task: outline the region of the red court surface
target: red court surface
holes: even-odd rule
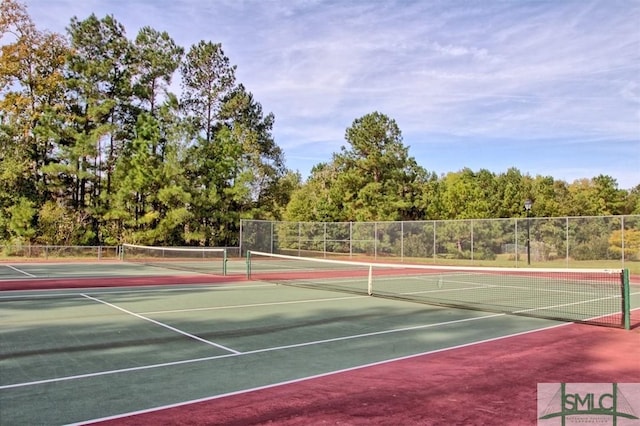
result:
[[[569,324],[551,329],[435,353],[298,382],[102,422],[100,425],[270,425],[530,425],[537,424],[537,383],[640,383],[640,328],[629,331],[583,325]]]

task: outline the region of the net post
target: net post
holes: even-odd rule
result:
[[[369,265],[368,279],[367,290],[368,295],[370,295],[370,297],[373,293],[373,266],[371,265]]]
[[[622,271],[622,311],[623,317],[622,324],[625,330],[631,330],[631,320],[630,291],[630,273],[628,268],[624,268]]]
[[[252,279],[251,278],[251,250],[247,250],[246,255],[246,275],[248,280]]]

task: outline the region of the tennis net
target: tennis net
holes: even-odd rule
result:
[[[127,244],[122,244],[122,259],[127,262],[132,263],[138,263],[151,266],[204,273],[226,275],[227,261],[227,253],[225,248],[179,247],[169,247],[147,246]]]
[[[249,251],[247,255],[247,274],[249,279],[262,280],[283,284],[410,300],[429,304],[600,325],[625,328],[630,328],[629,283],[628,269],[560,269],[434,266],[430,265],[374,263],[301,257]]]

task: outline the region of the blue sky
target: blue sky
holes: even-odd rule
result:
[[[640,184],[640,0],[466,0],[170,0],[27,0],[28,11],[39,28],[63,33],[72,16],[82,19],[94,12],[99,18],[112,13],[132,39],[143,25],[167,32],[185,49],[202,40],[222,43],[223,51],[238,68],[236,76],[263,106],[264,111],[275,113],[274,137],[285,153],[287,166],[307,176],[312,166],[326,161],[346,143],[344,135],[355,119],[376,110],[396,120],[412,156],[427,170],[442,174],[468,167],[476,171],[484,168],[500,174],[513,166],[525,174],[550,176],[570,182],[603,174],[616,178],[620,188],[629,189]],[[179,88],[178,74],[173,83]]]

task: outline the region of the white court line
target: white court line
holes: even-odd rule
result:
[[[310,299],[289,301],[260,303],[239,305],[218,306],[214,307],[193,308],[169,310],[144,312],[140,313],[143,315],[190,312],[201,311],[218,310],[242,308],[247,308],[271,306],[304,303],[311,303],[342,300],[348,300],[362,298],[371,298],[367,295],[360,296],[353,296],[329,298],[317,299]]]
[[[391,282],[405,279],[409,279],[419,281],[430,280],[440,276],[445,277],[445,283],[462,284],[476,286],[473,288],[455,288],[432,290],[425,290],[402,294],[414,294],[430,292],[465,290],[491,288],[498,288],[522,290],[527,291],[531,291],[531,287],[519,285],[505,285],[484,283],[473,280],[471,281],[451,278],[461,276],[473,278],[479,274],[457,272],[459,273],[450,273],[444,274],[432,273],[424,275],[411,274],[411,273],[393,276],[389,275],[374,276],[374,293],[375,291],[375,281],[379,282],[383,281]],[[552,293],[585,294],[585,291],[574,291],[567,289],[554,289],[537,287],[536,290]],[[330,280],[329,283],[338,283],[361,282],[368,277],[362,276],[362,277],[339,279],[341,280]],[[323,278],[313,279],[313,282],[323,283]],[[597,295],[598,293],[591,292],[587,294]]]
[[[523,313],[540,310],[544,310],[576,305],[587,303],[597,302],[610,299],[619,299],[621,298],[620,294],[615,296],[610,296],[603,298],[599,298],[587,300],[573,302],[562,304],[547,306],[514,311],[515,314]],[[612,312],[614,313],[605,314],[603,316],[616,314],[620,312]]]
[[[16,293],[18,294],[0,295],[0,300],[5,299],[12,299],[25,298],[32,299],[56,297],[73,297],[81,295],[81,292],[91,291],[91,293],[100,295],[107,294],[151,293],[190,291],[198,290],[213,291],[230,291],[248,288],[270,287],[277,288],[276,284],[267,284],[245,285],[230,284],[226,285],[222,284],[215,284],[209,285],[205,284],[192,286],[184,286],[180,284],[174,284],[181,287],[158,287],[157,285],[145,286],[136,286],[141,290],[135,290],[130,287],[122,287],[112,290],[106,290],[105,287],[89,287],[80,289],[76,292],[61,293],[60,290],[44,290],[40,289],[30,290],[15,290],[3,292],[4,293]]]
[[[457,292],[463,290],[484,290],[488,288],[507,289],[512,289],[530,291],[530,288],[518,286],[504,286],[488,284],[477,284],[472,282],[447,280],[457,284],[470,284],[474,287],[426,290],[410,292],[401,292],[396,294],[401,295],[413,295],[428,294],[444,292]],[[540,311],[597,302],[613,299],[621,299],[621,294],[616,294],[603,297],[599,297],[592,299],[575,301],[566,303],[532,308],[528,308],[512,311],[513,314],[521,314],[531,312]],[[571,294],[598,295],[597,293],[583,293],[571,291],[542,289],[543,292],[555,292]],[[409,278],[421,280],[421,276],[407,276]],[[605,313],[601,316],[613,315],[619,312]],[[452,300],[453,303],[459,303],[461,306],[465,304],[457,300]],[[354,280],[341,280],[337,282],[351,282]],[[601,317],[587,318],[587,321],[599,318]],[[640,292],[636,292],[629,295],[640,294]],[[444,299],[445,303],[449,299]],[[395,278],[388,278],[392,280]]]
[[[485,316],[466,318],[462,319],[430,324],[381,331],[307,342],[282,346],[259,349],[250,351],[185,360],[142,366],[106,371],[41,380],[0,386],[0,390],[30,386],[51,383],[116,374],[180,365],[214,360],[232,357],[236,357],[268,352],[283,350],[333,342],[355,339],[387,334],[417,330],[442,326],[458,323],[482,320],[502,316],[506,316],[506,314],[493,314]]]
[[[420,292],[416,292],[414,293],[430,292],[445,291],[449,290],[451,291],[473,289],[500,288],[498,289],[511,289],[527,291],[532,291],[531,287],[516,285],[504,285],[483,283],[446,279],[445,284],[448,283],[471,285],[476,286],[473,288],[454,288],[438,290],[427,290]],[[596,295],[599,293],[586,293],[582,291],[573,291],[566,289],[547,289],[539,287],[535,287],[536,291],[552,293],[581,294],[591,294]],[[422,276],[413,276],[412,279],[421,280]],[[402,293],[405,294],[415,294],[413,293]]]
[[[485,316],[405,328],[389,330],[344,337],[262,349],[240,353],[215,356],[185,360],[106,371],[21,383],[0,386],[0,390],[24,387],[43,384],[60,382],[109,375],[126,373],[151,369],[210,361],[219,359],[249,355],[253,354],[287,349],[324,343],[391,333],[446,325],[459,322],[479,320],[501,316],[506,316],[506,314],[494,314]],[[246,393],[258,390],[271,388],[280,386],[365,368],[447,351],[505,339],[566,326],[574,324],[575,323],[567,322],[538,329],[521,332],[454,346],[391,359],[307,377],[268,385],[196,400],[192,400],[170,405],[108,417],[72,424],[77,425],[120,418],[137,414],[141,414],[194,403],[212,400],[228,396]],[[636,308],[632,311],[640,310],[640,308]]]
[[[454,287],[437,289],[421,290],[410,292],[404,292],[398,293],[403,295],[420,294],[446,292],[454,292],[464,290],[480,290],[489,288],[496,289],[502,289],[532,291],[532,287],[525,287],[517,285],[500,285],[484,283],[480,283],[473,281],[465,281],[446,278],[445,285],[446,283],[470,285],[474,287]],[[426,278],[435,278],[435,275],[414,275],[410,274],[399,276],[379,276],[374,279],[377,281],[396,281],[399,279],[409,279],[418,281],[422,281]],[[558,290],[552,289],[537,288],[534,290],[550,293],[577,294],[585,294],[598,295],[598,293],[591,292],[587,293],[580,291],[573,291],[565,289]],[[361,282],[365,277],[336,280],[329,281],[332,283],[340,283]],[[316,285],[320,288],[323,282],[318,280]],[[473,276],[473,274],[455,274]],[[376,290],[374,284],[374,295]]]
[[[146,370],[151,369],[203,362],[226,358],[287,349],[331,342],[372,336],[439,326],[460,322],[479,320],[501,316],[506,316],[506,314],[495,314],[485,316],[405,328],[388,330],[324,340],[314,341],[303,343],[221,355],[142,366],[113,370],[27,382],[0,386],[0,390],[24,387],[43,384],[59,382]],[[167,408],[181,406],[198,402],[211,400],[237,394],[241,394],[261,389],[265,389],[331,375],[413,358],[499,340],[570,325],[574,323],[567,322],[548,327],[522,332],[455,346],[382,361],[308,377],[240,391],[197,400],[188,401],[176,404],[109,417],[74,424],[76,425],[85,424],[155,411]],[[154,322],[158,322],[143,317],[141,318]],[[113,306],[117,309],[129,312],[121,308]],[[640,294],[640,292],[632,292],[633,295]],[[636,308],[631,311],[640,310],[640,308]],[[131,315],[140,316],[135,314]]]
[[[508,289],[528,291],[530,292],[532,288],[528,287],[509,285],[499,285],[467,281],[455,280],[447,278],[445,283],[470,285],[473,287],[454,287],[437,289],[421,290],[406,292],[397,293],[402,295],[421,294],[447,292],[455,292],[465,290],[484,290],[489,288],[494,289]],[[434,276],[414,275],[404,275],[402,276],[379,276],[374,279],[378,282],[383,281],[392,282],[401,279],[409,279],[419,281],[423,281],[425,277],[430,278],[434,278]],[[547,289],[535,289],[544,292],[553,293],[576,294],[588,294],[597,295],[597,293],[587,293],[578,291]],[[328,289],[332,283],[355,283],[364,282],[365,276],[358,278],[352,278],[336,280],[331,280],[327,286]],[[312,283],[315,287],[321,289],[325,281],[319,279],[305,281]],[[374,283],[374,295],[376,294],[375,281]]]
[[[450,292],[454,292],[462,290],[481,290],[492,289],[519,290],[531,292],[533,288],[518,286],[510,286],[487,284],[482,284],[470,282],[448,280],[444,284],[449,283],[473,285],[473,287],[455,287],[429,290],[425,290],[410,292],[404,292],[398,294],[422,294],[427,293]],[[544,289],[536,288],[535,291],[551,293],[574,294],[578,294],[583,295],[587,294],[594,295],[598,295],[598,293],[589,293],[574,291],[562,290]]]
[[[514,314],[518,314],[545,310],[590,303],[613,299],[620,299],[621,295],[619,294],[596,298],[594,299],[582,300],[560,304],[530,308],[512,311]],[[442,291],[448,291],[446,290],[430,290],[428,291],[422,291],[406,293],[398,293],[402,295],[409,294],[415,294],[432,293]],[[495,287],[502,288],[502,286],[487,285],[481,287],[467,288],[462,290],[470,290],[481,289],[491,287]],[[620,312],[613,312],[611,313],[603,314],[602,317],[619,313]],[[509,288],[528,290],[527,288],[517,287],[506,287]],[[587,318],[586,320],[593,320],[601,317]],[[460,290],[462,289],[457,288],[450,290],[454,291]],[[631,295],[640,294],[640,292],[636,293],[630,293]],[[587,293],[585,294],[598,295],[595,293]],[[577,292],[567,292],[570,293],[579,293]],[[565,292],[559,290],[556,292]]]
[[[38,277],[34,275],[22,270],[15,267],[11,265],[4,265],[7,267],[19,273],[27,276],[31,278],[36,278]]]
[[[188,337],[207,344],[221,349],[225,350],[234,354],[240,354],[240,352],[222,345],[212,342],[189,333],[183,331],[171,326],[136,313],[132,312],[120,307],[85,294],[81,294],[81,296],[86,298],[106,305],[136,317],[153,323],[160,326]]]
[[[131,416],[150,413],[173,408],[235,396],[249,393],[303,382],[359,370],[411,359],[469,347],[476,345],[493,342],[501,340],[553,329],[570,325],[570,323],[565,323],[534,330],[531,330],[459,345],[391,359],[328,372],[286,381],[271,384],[202,398],[141,410],[100,418],[92,419],[77,423],[68,424],[67,426],[78,426],[119,419]]]

